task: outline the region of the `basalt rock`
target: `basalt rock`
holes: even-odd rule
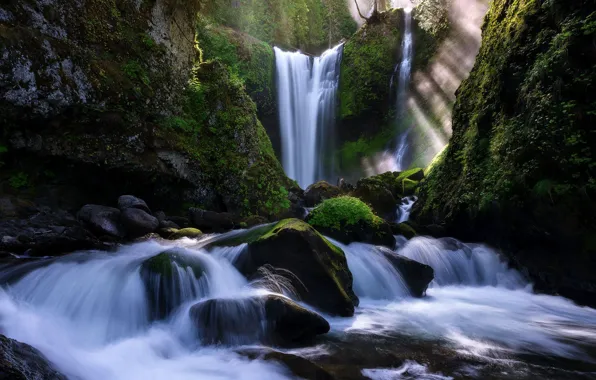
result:
[[[218,232],[222,232],[233,229],[235,224],[234,222],[235,216],[229,213],[220,213],[193,208],[189,209],[189,218],[192,225],[202,230]]]
[[[9,380],[66,380],[66,377],[54,369],[52,364],[36,349],[28,345],[6,337],[0,334],[0,378]]]
[[[434,272],[433,268],[425,264],[420,263],[398,254],[386,248],[381,247],[379,248],[385,257],[402,276],[409,288],[411,293],[415,297],[420,297],[424,296],[428,286],[434,277]]]
[[[347,266],[347,262],[343,251],[332,244],[305,222],[295,219],[287,219],[272,225],[263,226],[251,229],[240,235],[214,243],[221,246],[237,246],[243,243],[248,243],[247,252],[238,259],[236,265],[241,272],[250,279],[256,279],[260,277],[260,268],[268,265],[274,268],[285,270],[287,274],[287,279],[301,300],[326,313],[343,316],[351,316],[354,312],[354,305],[358,305],[358,299],[352,289],[352,275]]]
[[[325,200],[339,196],[342,192],[339,187],[332,185],[325,181],[320,181],[311,185],[305,190],[304,195],[304,199],[306,207],[313,207]]]
[[[322,368],[305,358],[298,356],[278,351],[268,348],[247,348],[236,351],[240,354],[247,357],[252,360],[258,359],[268,361],[276,362],[284,365],[295,375],[303,379],[312,380],[333,380],[336,378]]]
[[[126,231],[121,222],[121,211],[118,209],[106,206],[89,204],[82,207],[78,213],[77,218],[92,231],[99,236],[103,235],[107,235],[119,238],[124,238],[126,235]]]
[[[123,195],[118,198],[118,208],[122,211],[131,208],[139,209],[144,211],[149,214],[151,214],[151,211],[147,205],[144,200],[131,195]]]
[[[329,323],[320,315],[302,307],[290,300],[281,296],[270,295],[259,297],[253,297],[241,299],[212,299],[198,303],[190,309],[190,316],[198,330],[201,341],[207,344],[230,344],[253,343],[257,342],[273,344],[292,344],[308,342],[318,335],[327,333],[330,328]]]
[[[122,223],[126,229],[128,238],[137,238],[153,232],[159,227],[159,220],[142,209],[136,208],[126,208],[121,214],[121,219]]]

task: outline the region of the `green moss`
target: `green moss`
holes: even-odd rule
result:
[[[343,226],[356,224],[361,221],[368,223],[377,224],[383,222],[380,218],[374,214],[371,208],[363,202],[357,198],[345,196],[329,199],[324,201],[312,211],[307,222],[312,226],[317,227],[330,228],[338,230]]]
[[[203,235],[202,231],[198,229],[194,228],[185,228],[173,231],[172,232],[169,238],[175,240],[175,239],[188,238],[197,238]]]
[[[171,278],[174,274],[174,264],[183,268],[190,268],[198,279],[205,272],[202,266],[196,259],[177,252],[174,250],[170,250],[161,253],[145,261],[142,265],[142,270],[154,274],[158,274],[165,278]]]
[[[23,172],[18,172],[10,176],[10,177],[8,181],[10,186],[16,189],[20,189],[28,186],[29,184],[29,177],[27,173]]]
[[[400,223],[392,226],[392,230],[394,234],[400,235],[406,237],[404,238],[410,239],[416,236],[417,234],[415,230],[411,226],[406,223]]]
[[[381,114],[386,106],[386,99],[390,98],[388,83],[393,73],[396,58],[401,41],[400,27],[403,17],[403,10],[395,10],[382,13],[380,21],[366,24],[345,44],[341,64],[339,94],[340,104],[339,119],[360,116],[364,113],[369,112]]]

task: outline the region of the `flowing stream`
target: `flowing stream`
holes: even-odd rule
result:
[[[331,177],[333,164],[324,155],[332,152],[339,77],[339,68],[343,47],[339,45],[326,51],[319,57],[312,58],[299,52],[287,52],[275,47],[275,51],[280,124],[282,144],[282,164],[288,176],[298,182],[301,187],[305,188],[317,180]]]
[[[340,364],[356,366],[358,376],[375,379],[528,378],[590,378],[596,369],[596,310],[577,306],[564,298],[537,294],[518,272],[509,268],[496,252],[482,245],[465,244],[451,238],[437,239],[417,237],[402,244],[396,253],[432,266],[436,275],[424,298],[412,298],[402,273],[393,268],[378,247],[360,243],[345,245],[334,242],[344,250],[354,279],[354,289],[361,302],[352,318],[326,317],[332,325],[332,331],[312,346],[290,350],[294,354],[303,356],[322,366]],[[116,253],[80,252],[32,265],[27,264],[0,271],[2,282],[11,281],[0,290],[0,330],[8,336],[38,348],[70,379],[99,380],[168,379],[292,379],[291,373],[279,364],[245,358],[234,350],[239,346],[251,343],[251,337],[237,336],[229,332],[228,346],[209,346],[201,344],[189,316],[189,308],[197,302],[215,297],[241,299],[268,292],[257,283],[250,283],[231,265],[246,252],[246,245],[233,248],[203,248],[215,235],[198,240],[185,239],[174,242],[149,241],[123,247]],[[177,269],[169,295],[179,306],[167,320],[152,322],[149,311],[150,301],[141,276],[143,262],[168,248],[199,262],[205,273],[199,278],[190,270]],[[254,323],[257,332],[261,315],[249,306],[232,308],[225,311],[233,323]]]

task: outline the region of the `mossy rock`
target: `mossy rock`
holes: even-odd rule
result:
[[[259,278],[259,268],[267,265],[293,273],[288,278],[297,293],[303,301],[320,310],[333,315],[348,316],[353,315],[354,305],[358,305],[358,299],[352,289],[352,275],[348,268],[346,259],[343,251],[328,241],[310,225],[298,219],[286,219],[277,223],[254,228],[221,241],[217,241],[212,245],[223,246],[236,246],[242,244],[248,244],[248,251],[236,264],[241,273],[251,279]]]
[[[307,218],[307,222],[323,234],[331,237],[343,243],[348,244],[352,242],[364,242],[378,245],[382,245],[392,248],[395,246],[395,239],[391,231],[389,224],[375,214],[369,206],[357,198],[348,196],[343,196],[324,201],[311,212]]]
[[[325,181],[318,181],[307,188],[304,193],[304,197],[305,203],[307,207],[313,207],[325,200],[339,196],[342,192],[339,187],[332,185]]]
[[[404,236],[405,238],[410,239],[416,236],[417,234],[416,230],[410,225],[407,223],[392,223],[391,225],[391,229],[393,233],[393,234],[398,235]]]
[[[384,178],[376,177],[365,178],[358,181],[355,190],[350,194],[368,204],[373,209],[375,213],[387,219],[393,219],[396,211],[398,201],[394,195],[395,190],[395,186],[391,186],[391,181],[388,181]]]
[[[174,240],[180,239],[183,238],[189,238],[194,239],[199,237],[203,235],[202,231],[198,229],[194,228],[184,228],[175,231],[170,235],[169,239]]]
[[[184,249],[178,248],[174,248],[160,253],[144,261],[140,267],[140,272],[147,296],[149,305],[149,312],[151,320],[160,320],[166,318],[178,307],[183,303],[199,296],[199,294],[195,294],[197,289],[193,287],[191,291],[192,294],[187,294],[186,282],[180,279],[189,276],[187,269],[190,269],[194,278],[193,281],[200,279],[204,274],[204,266],[198,257],[188,253]]]

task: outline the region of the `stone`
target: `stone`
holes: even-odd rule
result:
[[[141,209],[135,208],[127,208],[122,212],[121,217],[122,223],[126,229],[128,238],[137,238],[156,231],[159,226],[158,219]]]
[[[201,341],[205,344],[246,344],[258,342],[268,344],[292,344],[308,342],[318,335],[327,333],[330,328],[329,323],[320,315],[301,306],[289,299],[276,295],[267,295],[236,299],[210,299],[194,305],[190,310],[190,316],[198,330]]]
[[[434,272],[433,268],[429,266],[403,256],[383,247],[379,247],[380,250],[387,259],[400,274],[408,286],[413,297],[420,297],[424,296],[429,284],[434,279]]]
[[[119,238],[124,238],[126,234],[125,230],[120,220],[121,212],[119,209],[98,205],[88,204],[81,208],[77,215],[78,219],[93,232],[100,236],[103,235],[107,235]]]
[[[219,213],[211,211],[208,211],[196,208],[189,208],[189,218],[192,225],[202,230],[218,232],[223,232],[234,228],[234,216],[229,213]]]
[[[118,198],[118,208],[122,211],[130,208],[134,208],[142,210],[151,215],[151,212],[145,201],[132,195],[123,195]]]
[[[31,346],[6,337],[0,334],[0,378],[14,380],[67,380],[66,376],[58,372],[49,361],[45,358],[41,352]]]
[[[304,195],[304,199],[306,207],[313,207],[325,200],[336,197],[341,195],[341,191],[339,187],[332,185],[325,181],[320,181],[311,185],[305,190]]]

